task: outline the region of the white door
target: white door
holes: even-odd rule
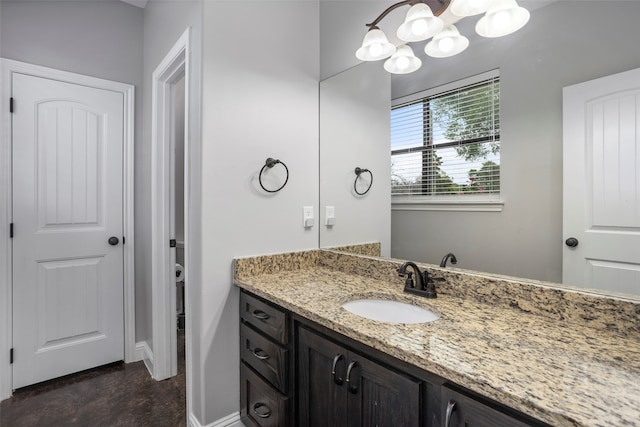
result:
[[[13,382],[14,389],[89,368],[124,359],[123,282],[123,180],[123,97],[121,93],[21,74],[13,74],[12,91],[14,102],[12,147],[13,151],[13,345],[14,349]],[[109,243],[112,236],[119,241]]]
[[[563,283],[630,294],[640,295],[640,69],[637,69],[564,88],[564,114],[563,173],[564,177],[563,218],[564,249],[563,256]]]

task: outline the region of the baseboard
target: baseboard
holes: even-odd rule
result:
[[[135,361],[143,361],[149,372],[153,377],[153,353],[146,341],[136,342],[135,353]]]
[[[189,427],[243,427],[240,416],[240,412],[236,412],[215,421],[205,426],[201,425],[195,416],[191,413],[189,416]]]

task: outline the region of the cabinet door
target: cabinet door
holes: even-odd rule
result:
[[[352,367],[349,377],[348,389],[350,393],[349,412],[352,417],[351,425],[373,427],[393,427],[397,426],[410,427],[418,427],[420,423],[420,382],[404,375],[388,369],[361,357],[356,354],[350,353],[350,366]]]
[[[346,368],[348,354],[344,348],[313,333],[303,328],[299,328],[297,353],[298,367],[297,375],[298,395],[298,425],[313,427],[334,427],[348,425],[348,394],[345,382]]]
[[[516,419],[508,415],[467,396],[446,387],[442,387],[442,395],[443,413],[442,418],[445,419],[445,427],[524,427],[538,424],[529,424]]]
[[[298,414],[300,426],[316,426],[339,427],[346,426],[387,427],[418,427],[420,422],[420,382],[388,369],[344,348],[337,344],[301,327],[298,336]]]

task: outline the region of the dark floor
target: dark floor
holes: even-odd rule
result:
[[[0,427],[23,427],[106,426],[142,426],[165,427],[186,426],[186,408],[184,346],[184,330],[178,333],[178,376],[162,381],[154,381],[142,361],[130,364],[118,363],[109,365],[17,390],[12,398],[0,402]]]

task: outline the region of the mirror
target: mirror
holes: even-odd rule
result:
[[[389,110],[391,106],[390,75],[376,63],[364,63],[320,83],[320,133],[321,137],[320,164],[320,247],[336,247],[365,242],[380,242],[385,256],[390,256],[390,241],[391,201],[389,177],[390,167],[388,150],[389,142]],[[327,207],[334,210],[334,224],[327,224]],[[356,168],[370,170],[365,174],[356,175]]]
[[[355,134],[369,132],[366,117],[352,112],[356,101],[327,103],[326,90],[346,96],[358,89],[356,83],[375,79],[382,66],[381,62],[365,63],[348,69],[321,82],[321,149],[320,204],[321,216],[330,200],[338,200],[335,193],[341,191],[349,200],[335,201],[336,225],[328,228],[321,219],[319,240],[321,249],[380,240],[382,256],[436,264],[450,251],[456,254],[459,268],[551,282],[561,282],[564,241],[562,229],[563,131],[562,91],[563,87],[640,67],[640,58],[634,54],[640,34],[633,17],[640,15],[640,2],[578,1],[545,2],[544,7],[532,8],[523,1],[523,5],[531,10],[531,20],[521,31],[500,39],[486,39],[473,35],[476,18],[467,18],[456,25],[471,41],[466,52],[450,58],[434,59],[421,54],[422,44],[416,43],[414,49],[424,62],[421,69],[408,75],[390,77],[390,100],[496,69],[500,69],[501,89],[501,198],[504,204],[498,212],[437,206],[425,211],[419,206],[394,206],[382,197],[369,204],[378,193],[389,194],[389,153],[388,132],[384,134],[387,142],[358,143],[354,153],[362,156],[354,166],[367,167],[364,161],[379,162],[380,172],[374,171],[375,180],[369,198],[349,198],[348,167],[341,164],[350,149],[351,136],[340,138],[349,130]],[[372,2],[375,6],[353,20],[358,30],[382,10],[386,2]],[[352,2],[328,2],[321,16],[328,21],[332,14],[328,7],[333,7],[335,14]],[[373,104],[365,96],[363,111],[373,116]],[[379,216],[378,226],[365,229],[364,223]],[[361,37],[349,39],[342,42],[358,47]],[[390,105],[381,103],[375,107],[385,110],[387,122]],[[390,212],[390,227],[385,226],[384,213]],[[624,29],[624,36],[612,31],[612,27]],[[334,127],[336,117],[342,117],[341,127]],[[386,93],[387,87],[378,81],[379,90]],[[344,64],[354,63],[345,57]],[[349,9],[354,17],[358,13]]]

